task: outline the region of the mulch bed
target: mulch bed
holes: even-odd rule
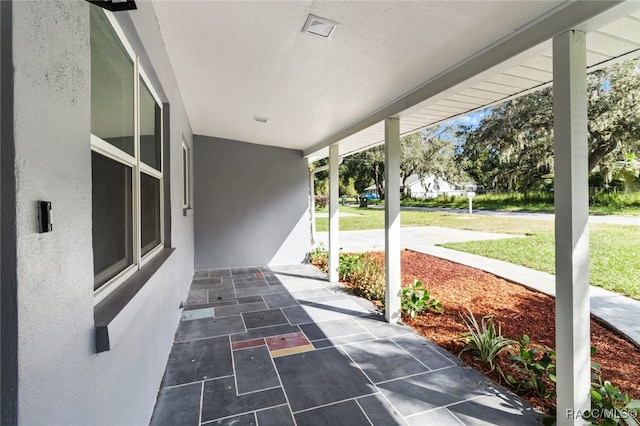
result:
[[[454,355],[459,355],[464,346],[458,337],[467,330],[461,317],[468,307],[479,322],[484,315],[493,315],[496,325],[500,324],[503,336],[514,339],[527,333],[530,337],[532,345],[555,347],[555,304],[553,298],[497,277],[493,274],[421,253],[405,250],[401,254],[403,286],[411,283],[418,278],[432,295],[440,300],[445,310],[444,314],[424,313],[413,319],[407,316],[403,318],[404,322]],[[592,320],[591,325],[591,344],[598,349],[592,360],[602,365],[602,377],[619,387],[633,398],[640,399],[640,350],[624,339]],[[471,352],[467,351],[460,356],[466,363],[486,374],[493,379],[509,387],[496,371],[490,372],[486,366],[474,360]],[[544,410],[548,402],[531,393],[522,395],[532,406]],[[507,354],[502,354],[500,361],[508,375],[510,362],[506,358]],[[384,264],[384,252],[367,254]]]

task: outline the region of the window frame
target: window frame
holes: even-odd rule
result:
[[[191,186],[191,173],[192,167],[191,154],[191,150],[183,139],[182,142],[182,178],[183,182],[182,189],[183,194],[182,201],[182,206],[183,210],[188,210],[192,208]]]
[[[133,228],[132,236],[133,242],[133,263],[94,290],[94,307],[106,298],[162,251],[165,245],[164,224],[165,217],[164,168],[164,122],[163,105],[156,91],[147,74],[141,65],[138,57],[112,14],[101,11],[109,23],[134,65],[134,86],[133,90],[134,106],[134,157],[92,133],[90,135],[90,145],[91,151],[132,168],[132,208],[131,217]],[[141,157],[140,101],[141,79],[154,100],[160,109],[159,119],[160,139],[160,171],[142,162]],[[141,240],[141,197],[140,176],[142,172],[159,181],[159,200],[160,242],[142,257]],[[94,279],[96,275],[94,270]]]

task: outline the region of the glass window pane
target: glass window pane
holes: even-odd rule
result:
[[[141,252],[143,256],[161,243],[160,226],[161,226],[160,213],[160,180],[141,172],[140,177],[141,217],[141,242],[142,250]]]
[[[90,29],[91,57],[91,132],[95,135],[133,156],[134,152],[134,64],[104,14],[98,7],[92,6],[91,11]]]
[[[140,131],[141,161],[159,171],[161,171],[161,120],[160,116],[161,112],[160,106],[156,102],[144,81],[140,77]]]
[[[92,151],[92,225],[94,272],[94,289],[98,288],[133,263],[133,237],[132,214],[132,169],[123,164],[96,153]]]

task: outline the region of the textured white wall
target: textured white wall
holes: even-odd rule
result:
[[[193,216],[182,216],[180,156],[182,134],[191,143],[191,132],[162,42],[151,4],[139,1],[139,10],[130,18],[127,13],[118,18],[138,48],[144,47],[143,62],[153,66],[151,78],[162,94],[163,101],[171,103],[171,192],[172,244],[177,249],[147,284],[152,290],[135,319],[111,351],[95,354],[93,307],[93,274],[91,228],[90,93],[89,3],[75,1],[13,2],[15,117],[17,239],[19,420],[22,425],[142,425],[149,421],[180,312],[178,307],[187,290],[193,270]],[[53,233],[37,234],[36,200],[51,200],[53,208]]]
[[[195,186],[195,269],[250,266],[293,264],[302,262],[310,248],[308,162],[299,151],[207,137],[196,135],[195,139],[194,160]]]

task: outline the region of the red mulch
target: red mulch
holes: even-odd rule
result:
[[[445,310],[444,314],[424,313],[413,319],[405,316],[404,322],[426,337],[457,356],[464,347],[458,337],[467,330],[460,316],[469,307],[478,321],[485,315],[493,315],[495,323],[501,326],[503,336],[512,339],[526,334],[530,335],[532,346],[555,346],[555,306],[553,298],[510,282],[483,271],[424,254],[406,250],[402,252],[402,285],[412,284],[414,279],[419,279],[432,295],[440,300]],[[640,350],[622,338],[591,320],[591,344],[598,349],[592,360],[602,365],[602,379],[610,381],[633,398],[640,398]],[[490,373],[484,365],[474,361],[471,352],[467,351],[460,357],[467,363],[508,387],[496,371]],[[530,394],[524,396],[536,408],[544,409],[547,401]],[[508,374],[510,363],[504,354],[501,358],[503,368]],[[369,255],[384,263],[384,253],[370,253]]]

